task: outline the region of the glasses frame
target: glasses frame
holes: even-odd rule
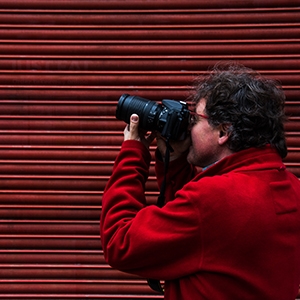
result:
[[[195,125],[198,121],[199,120],[196,120],[195,116],[201,117],[201,118],[205,119],[209,119],[209,117],[205,115],[194,112],[195,111],[190,111],[190,118],[189,122],[191,126]]]
[[[201,117],[205,119],[208,119],[209,117],[205,115],[197,113],[197,112],[190,111],[190,114],[193,116],[197,116]]]

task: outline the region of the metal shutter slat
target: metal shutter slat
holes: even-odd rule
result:
[[[252,8],[263,7],[298,7],[298,0],[289,0],[288,2],[284,0],[264,0],[264,2],[257,0],[233,1],[224,6],[223,0],[213,0],[208,2],[204,1],[200,3],[192,0],[184,1],[184,4],[181,0],[165,1],[158,1],[146,2],[142,0],[138,0],[124,1],[120,0],[102,1],[93,0],[85,3],[79,0],[72,0],[58,1],[60,0],[51,1],[51,7],[48,1],[44,0],[34,0],[28,1],[16,0],[12,2],[1,0],[0,3],[1,7],[8,9],[10,8],[19,9],[28,9],[32,8],[47,9],[51,8],[54,9],[122,9],[152,8],[159,9],[163,8],[178,9],[190,8],[198,9],[200,4],[202,8],[225,8],[229,9],[233,7],[248,7]]]
[[[285,161],[288,168],[300,178],[300,104],[299,99],[300,51],[299,0],[231,1],[226,3],[222,0],[202,1],[148,1],[136,0],[88,1],[0,0],[0,299],[81,299],[87,297],[94,299],[163,299],[151,290],[144,279],[111,269],[105,262],[98,230],[102,194],[123,138],[124,123],[115,120],[115,109],[119,96],[123,93],[135,94],[157,101],[166,98],[181,100],[188,95],[187,87],[196,74],[205,72],[207,68],[220,60],[238,60],[268,76],[281,81],[287,96],[286,111],[290,119],[286,125],[289,154]],[[158,194],[152,163],[146,195],[148,203],[155,203]]]

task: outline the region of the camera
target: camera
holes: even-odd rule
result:
[[[148,131],[158,131],[162,136],[168,140],[181,140],[185,139],[188,130],[190,113],[188,109],[188,106],[186,102],[167,99],[163,99],[161,105],[155,102],[138,96],[135,96],[124,94],[119,99],[116,111],[116,118],[124,121],[129,124],[130,122],[130,116],[134,113],[139,116],[139,127]]]

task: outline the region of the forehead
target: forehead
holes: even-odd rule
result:
[[[196,112],[200,114],[204,113],[205,111],[206,103],[206,99],[202,98],[201,98],[197,104],[196,107]]]

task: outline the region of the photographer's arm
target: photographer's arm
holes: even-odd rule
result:
[[[149,278],[173,278],[187,274],[198,268],[199,260],[198,256],[192,255],[187,267],[183,257],[189,257],[192,252],[199,251],[200,243],[195,242],[195,236],[199,236],[199,216],[193,203],[184,198],[172,201],[162,209],[154,205],[147,206],[145,198],[145,185],[148,175],[151,156],[146,147],[138,140],[143,138],[136,132],[137,128],[134,122],[130,122],[130,130],[124,129],[124,142],[115,163],[112,175],[105,189],[102,201],[101,226],[100,227],[102,248],[107,262],[115,268]],[[153,137],[144,140],[147,145]]]
[[[167,202],[175,198],[175,193],[180,189],[195,176],[197,172],[196,168],[187,162],[187,156],[189,147],[191,142],[189,135],[185,140],[181,141],[175,141],[170,143],[173,150],[170,154],[170,160],[167,171],[166,178],[166,187],[165,196],[166,202]],[[155,169],[159,188],[161,188],[165,175],[165,163],[166,143],[164,139],[158,136],[157,141],[157,149],[155,155],[156,160]]]

